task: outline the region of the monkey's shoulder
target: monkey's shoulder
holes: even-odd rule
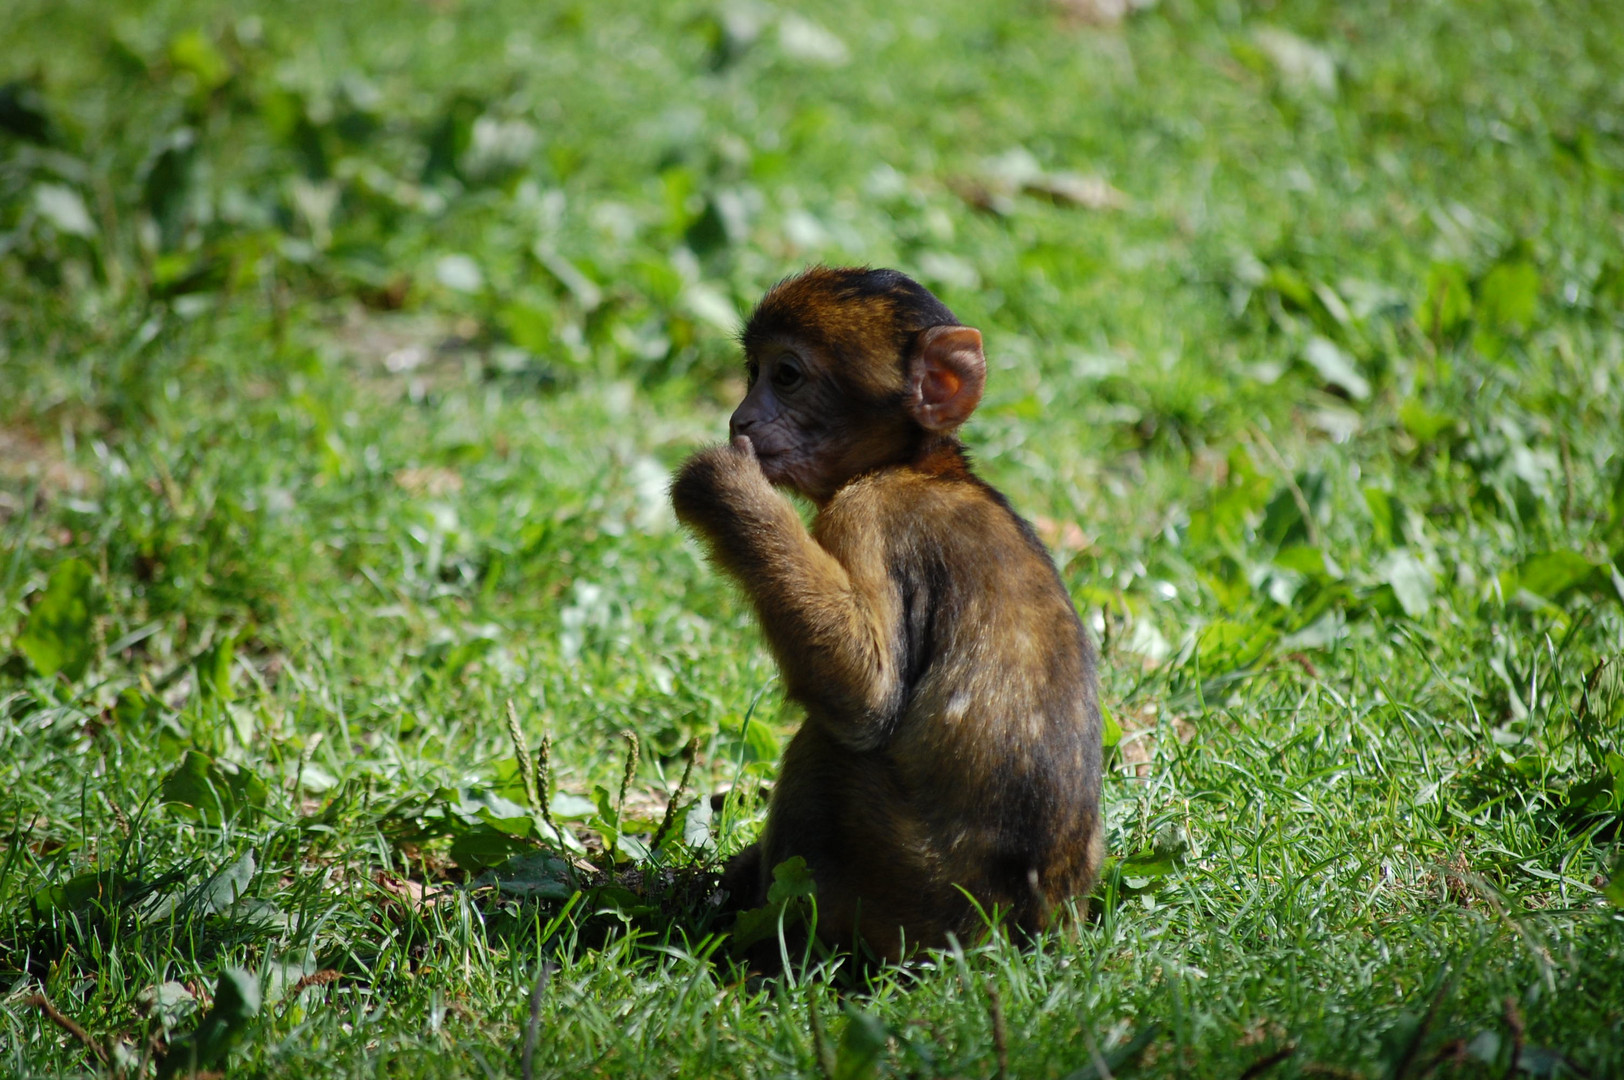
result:
[[[968,472],[945,476],[907,467],[898,467],[870,473],[843,488],[818,515],[816,534],[827,546],[939,551],[962,549],[993,555],[1004,565],[1028,555],[1046,568],[1050,565],[1046,553],[1026,522],[1018,516],[998,491]]]

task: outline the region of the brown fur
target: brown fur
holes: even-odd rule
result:
[[[861,941],[886,959],[973,934],[981,922],[965,892],[987,911],[997,905],[1023,931],[1040,931],[1062,903],[1091,889],[1103,852],[1099,811],[1101,749],[1094,652],[1058,575],[1032,530],[969,466],[954,430],[980,397],[980,339],[923,289],[895,272],[818,269],[775,286],[744,331],[753,389],[735,415],[733,443],[695,454],[672,485],[675,510],[751,597],[790,697],[805,706],[807,719],[787,748],[763,837],[735,866],[729,883],[754,891],[743,903],[763,903],[773,865],[794,855],[804,856],[816,880],[820,937],[835,945]],[[819,506],[811,533],[773,482],[798,490]]]

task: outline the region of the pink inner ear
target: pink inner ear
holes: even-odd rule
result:
[[[932,328],[924,333],[915,363],[915,418],[929,430],[946,431],[964,422],[979,403],[985,377],[985,365],[981,348],[981,334],[973,328],[953,325]]]
[[[952,399],[959,391],[962,381],[956,373],[938,368],[933,368],[925,373],[921,386],[921,399],[924,404],[940,404]]]

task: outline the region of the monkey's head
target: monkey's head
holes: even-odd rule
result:
[[[766,478],[822,503],[853,478],[869,470],[912,459],[932,436],[950,437],[979,404],[986,378],[980,331],[960,324],[951,311],[926,289],[897,270],[817,267],[776,284],[761,301],[741,332],[750,389],[730,419],[730,434],[749,438]]]

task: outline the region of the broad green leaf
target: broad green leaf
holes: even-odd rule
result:
[[[844,1007],[849,1019],[837,1052],[833,1080],[859,1080],[876,1075],[889,1035],[888,1030],[882,1021],[847,1002]]]
[[[714,813],[708,798],[701,797],[692,802],[682,816],[682,842],[690,847],[701,847],[710,841]]]
[[[1353,400],[1362,401],[1370,397],[1371,390],[1370,383],[1358,369],[1357,362],[1352,356],[1329,339],[1316,335],[1309,340],[1304,349],[1303,358],[1319,375],[1324,382],[1344,390]]]
[[[1617,908],[1624,909],[1624,858],[1621,858],[1615,867],[1614,873],[1603,890],[1604,894]]]
[[[487,654],[496,643],[490,637],[476,636],[456,644],[446,651],[441,659],[441,665],[444,671],[454,674],[460,673],[472,663]]]
[[[1595,282],[1593,289],[1594,306],[1599,310],[1624,315],[1624,265],[1604,265]]]
[[[1492,268],[1479,284],[1476,306],[1478,318],[1496,330],[1520,331],[1527,329],[1533,322],[1537,310],[1541,281],[1537,268],[1526,260],[1513,260],[1500,263]]]
[[[227,702],[233,699],[231,680],[235,640],[228,634],[216,642],[199,656],[195,664],[198,686],[204,698]]]
[[[565,900],[576,891],[575,882],[569,866],[563,859],[545,852],[534,852],[509,859],[496,874],[497,888],[501,893],[525,899]]]
[[[732,934],[734,949],[741,950],[777,934],[781,918],[786,928],[804,924],[810,910],[809,901],[815,897],[815,884],[803,858],[796,856],[775,866],[767,904],[759,908],[742,911],[737,915]]]
[[[1340,577],[1341,571],[1327,557],[1322,549],[1305,544],[1287,546],[1277,552],[1273,560],[1275,565],[1321,580],[1328,580]]]
[[[1624,724],[1624,656],[1615,656],[1604,663],[1600,671],[1595,674],[1592,685],[1587,688],[1587,714],[1590,721],[1603,728]]]
[[[189,73],[197,80],[198,88],[206,94],[225,84],[230,78],[232,73],[230,63],[215,45],[201,31],[193,30],[179,35],[172,40],[168,49],[170,62],[177,70]]]
[[[163,782],[160,795],[165,803],[190,805],[211,825],[232,818],[245,809],[263,807],[268,799],[268,788],[257,775],[234,763],[214,760],[195,750],[189,750],[179,765]]]
[[[561,256],[549,246],[539,241],[530,249],[533,256],[571,295],[584,311],[592,311],[603,303],[603,290],[590,278],[571,262]],[[673,291],[680,286],[680,279],[670,287]]]
[[[163,705],[154,698],[149,697],[134,687],[121,691],[112,709],[112,719],[117,727],[144,729],[154,724],[162,717]]]
[[[60,132],[37,85],[41,81],[38,73],[30,80],[16,79],[0,85],[0,132],[43,145],[50,145],[58,141]]]
[[[1609,536],[1618,544],[1624,545],[1624,454],[1617,454],[1615,458],[1615,473],[1611,487]],[[1624,568],[1624,546],[1615,553],[1615,558]]]
[[[191,207],[196,180],[199,139],[196,131],[188,127],[180,127],[160,137],[154,145],[144,171],[141,205],[151,213],[160,230],[161,254],[175,256],[189,265],[193,256],[177,251],[184,236],[187,215]],[[154,267],[154,279],[160,282],[166,277]]]
[[[1249,624],[1227,619],[1217,619],[1201,631],[1198,647],[1203,669],[1234,669],[1254,662],[1276,637],[1276,630],[1263,623]]]
[[[621,886],[609,884],[600,886],[592,890],[587,898],[589,903],[599,911],[613,911],[633,917],[643,917],[654,913],[657,909],[638,896],[635,892]]]
[[[803,857],[795,856],[774,866],[772,873],[773,881],[769,889],[768,897],[769,903],[786,903],[793,899],[814,896],[816,891],[814,879]]]
[[[560,792],[553,796],[549,805],[550,812],[555,819],[582,820],[589,818],[597,809],[593,802],[581,796]]]
[[[1435,584],[1433,575],[1418,558],[1405,549],[1399,549],[1390,553],[1383,561],[1379,572],[1393,591],[1401,608],[1408,617],[1417,618],[1426,613],[1430,606]]]
[[[1624,810],[1624,756],[1610,751],[1604,754],[1601,768],[1589,779],[1575,785],[1568,791],[1566,801],[1571,808],[1582,813],[1618,813]]]
[[[1272,489],[1269,479],[1259,474],[1244,448],[1237,446],[1231,450],[1226,463],[1226,484],[1212,495],[1206,508],[1190,515],[1189,535],[1192,545],[1200,546],[1221,539],[1243,542],[1248,516],[1262,508]]]
[[[222,971],[213,995],[214,1003],[195,1031],[171,1045],[158,1070],[160,1080],[179,1075],[191,1075],[201,1071],[210,1070],[223,1063],[230,1050],[247,1035],[261,1008],[261,994],[257,978],[242,969],[231,967]]]
[[[251,850],[224,867],[209,881],[200,898],[201,905],[207,912],[214,913],[225,911],[233,906],[246,894],[257,869],[255,858]]]
[[[611,827],[618,827],[619,814],[614,802],[614,797],[604,785],[594,785],[593,792],[593,798],[597,817],[602,823]]]
[[[783,911],[782,906],[769,904],[762,907],[740,911],[736,917],[731,936],[735,951],[742,951],[776,934],[780,916]]]
[[[690,815],[703,800],[695,800],[671,810],[669,827],[660,840],[661,846],[659,850],[665,850],[674,842],[685,842],[690,830],[688,820]],[[658,827],[650,830],[650,844],[654,839],[654,834]],[[664,818],[659,824],[664,824]]]
[[[1108,749],[1119,744],[1123,735],[1123,729],[1108,706],[1101,704],[1102,733],[1103,746]]]
[[[752,717],[746,724],[744,734],[746,752],[745,756],[747,761],[768,762],[776,761],[779,755],[779,743],[773,731],[763,722]]]
[[[1362,489],[1362,494],[1367,507],[1370,512],[1375,533],[1375,539],[1383,546],[1390,545],[1396,537],[1393,501],[1387,492],[1377,487],[1367,486]]]
[[[1401,425],[1418,443],[1424,445],[1436,441],[1439,436],[1454,429],[1458,423],[1456,418],[1448,414],[1431,410],[1419,400],[1412,398],[1407,400],[1400,406],[1398,415]]]
[[[1312,305],[1314,297],[1312,285],[1292,268],[1285,266],[1272,266],[1262,282],[1262,287],[1276,292],[1280,297],[1299,310],[1306,310]]]
[[[1507,596],[1521,589],[1556,602],[1569,592],[1596,577],[1598,566],[1577,552],[1568,550],[1559,550],[1537,554],[1526,559],[1514,569],[1502,575],[1502,588]]]
[[[491,818],[502,820],[517,818],[528,818],[530,811],[527,806],[488,790],[472,788],[454,790],[442,789],[436,792],[436,797],[450,803],[455,813],[471,824]]]
[[[1301,626],[1280,639],[1279,646],[1282,651],[1315,650],[1328,648],[1345,637],[1347,628],[1347,614],[1338,606],[1305,620]]]
[[[458,866],[472,873],[479,873],[502,865],[516,854],[535,851],[535,844],[521,837],[486,824],[480,824],[466,830],[453,839],[449,853]]]
[[[1117,860],[1115,868],[1118,873],[1122,895],[1127,896],[1157,892],[1166,886],[1177,870],[1181,859],[1181,853],[1165,850],[1151,850]]]
[[[1119,867],[1125,881],[1132,887],[1140,887],[1152,880],[1168,876],[1177,868],[1171,855],[1150,853],[1120,860]]]
[[[554,351],[552,337],[554,319],[551,311],[537,306],[520,303],[511,303],[502,308],[498,316],[498,322],[510,341],[528,352],[539,355],[548,355]]]
[[[1280,487],[1270,500],[1265,510],[1264,520],[1259,530],[1259,538],[1272,546],[1278,546],[1304,539],[1307,534],[1305,519],[1294,493],[1288,487]]]
[[[529,802],[529,796],[520,764],[514,756],[505,756],[492,764],[491,773],[494,780],[493,789],[504,798]]]
[[[74,682],[83,675],[94,655],[92,628],[94,573],[88,564],[76,558],[70,558],[58,564],[52,572],[43,595],[29,614],[25,628],[17,640],[17,647],[41,675],[48,677],[61,673]]]
[[[488,809],[481,809],[478,815],[480,822],[500,832],[517,837],[528,837],[534,834],[535,830],[534,818],[528,814],[509,817],[498,816]]]
[[[435,264],[434,270],[436,281],[446,288],[455,292],[470,294],[481,292],[485,285],[485,277],[480,265],[473,257],[463,253],[448,253],[440,257]]]
[[[102,870],[77,875],[62,883],[48,886],[33,894],[32,903],[36,911],[73,911],[94,903],[105,907],[116,903],[139,884],[114,871]]]
[[[1471,315],[1472,307],[1471,292],[1464,268],[1452,263],[1433,264],[1427,275],[1425,299],[1416,312],[1416,321],[1422,332],[1432,337],[1447,337],[1455,333]]]
[[[76,190],[65,185],[46,183],[41,183],[34,188],[34,209],[59,232],[87,239],[95,239],[96,227],[82,198]]]
[[[136,1004],[145,1013],[157,1017],[166,1033],[195,1013],[197,1009],[197,1000],[193,992],[180,982],[170,980],[146,987],[136,995]]]

